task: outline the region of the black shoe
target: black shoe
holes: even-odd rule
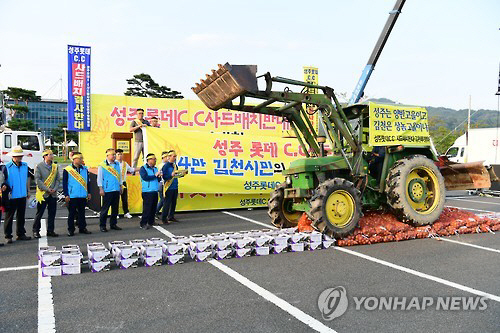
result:
[[[20,235],[22,236],[18,236],[17,235],[16,240],[21,240],[25,241],[33,239],[31,237],[24,235]]]
[[[7,244],[12,244],[13,242],[12,238],[7,238]]]
[[[169,221],[174,222],[181,222],[175,218],[170,218]]]
[[[105,228],[107,227],[101,227],[100,230],[102,232],[107,232],[109,231]]]
[[[145,225],[140,225],[140,229],[145,229],[146,228]]]
[[[47,234],[48,237],[57,237],[60,236],[56,233],[52,231],[48,231]]]
[[[74,231],[68,231],[67,235],[70,237],[74,236]]]
[[[35,231],[33,233],[33,238],[37,239],[41,238],[41,236],[39,232]],[[48,233],[47,234],[48,236]]]
[[[122,230],[122,228],[116,225],[112,225],[114,226],[110,226],[110,229],[115,230]]]
[[[4,245],[4,243],[0,243],[0,247],[3,247]]]
[[[169,225],[172,223],[169,221],[163,221],[161,222],[165,225]]]
[[[84,234],[90,234],[93,232],[88,231],[86,228],[81,230],[80,229],[79,233]]]
[[[148,225],[145,226],[145,229],[148,230],[152,228],[152,226],[148,224]]]

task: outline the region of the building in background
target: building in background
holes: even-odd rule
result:
[[[35,126],[35,130],[43,133],[46,138],[50,137],[52,129],[57,127],[61,123],[67,124],[67,101],[45,99],[35,102],[28,102],[29,112],[25,115],[16,112],[15,118],[19,118],[31,120]],[[6,99],[5,104],[14,104],[14,101]],[[22,101],[20,104],[24,104]]]

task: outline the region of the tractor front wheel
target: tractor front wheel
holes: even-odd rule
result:
[[[357,227],[359,220],[362,215],[361,208],[361,193],[350,181],[340,178],[334,178],[321,183],[316,190],[315,194],[310,201],[311,205],[310,216],[313,220],[313,224],[318,230],[336,238],[340,238],[349,234]]]
[[[438,219],[444,209],[445,197],[445,187],[443,177],[436,166],[433,161],[422,155],[411,155],[395,163],[388,175],[386,181],[386,188],[387,200],[395,215],[402,221],[418,225],[426,225],[431,224]]]
[[[298,225],[299,220],[303,213],[303,212],[293,210],[292,206],[293,204],[293,199],[284,199],[284,191],[287,186],[287,183],[281,183],[271,194],[271,196],[268,202],[268,214],[271,219],[271,223],[276,227],[281,228],[294,227]]]

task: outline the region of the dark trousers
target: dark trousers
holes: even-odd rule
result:
[[[109,208],[111,207],[110,226],[115,226],[117,223],[118,210],[119,206],[120,192],[118,191],[111,192],[105,192],[103,199],[103,202],[100,213],[100,228],[106,228],[106,222]]]
[[[140,223],[141,226],[145,226],[146,224],[153,225],[155,217],[156,208],[158,201],[158,192],[144,192],[142,193],[143,205],[143,212],[142,217]]]
[[[168,189],[165,194],[164,197],[163,203],[162,220],[164,222],[173,218],[174,218],[174,214],[175,212],[178,193],[178,189]]]
[[[124,214],[128,213],[129,212],[128,205],[128,191],[126,186],[126,182],[124,182],[123,185],[123,193],[121,194],[122,206]]]
[[[33,232],[40,232],[41,224],[41,219],[45,211],[45,208],[48,207],[48,215],[47,232],[54,232],[56,211],[57,205],[57,198],[55,198],[50,194],[45,200],[40,203],[37,203],[37,209],[35,218],[33,226]]]
[[[85,210],[87,199],[85,198],[73,198],[69,200],[68,208],[69,212],[67,221],[68,227],[68,231],[73,232],[75,229],[74,221],[76,215],[77,217],[78,226],[80,231],[86,229]]]
[[[379,160],[376,160],[372,162],[369,166],[369,171],[372,176],[377,179],[377,186],[380,182],[380,179],[382,175],[383,163],[383,159]]]
[[[156,209],[156,213],[159,214],[162,209],[163,205],[163,184],[160,184],[159,189],[159,197],[158,204]]]
[[[10,199],[8,202],[7,210],[5,219],[4,224],[4,230],[5,238],[10,239],[12,238],[12,229],[14,214],[16,214],[16,235],[21,236],[25,235],[26,231],[24,227],[25,221],[26,197],[22,197],[24,198]]]

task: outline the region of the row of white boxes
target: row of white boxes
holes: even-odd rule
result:
[[[327,236],[315,231],[307,232],[298,232],[296,228],[285,228],[287,229],[275,230],[268,229],[234,232],[216,233],[205,235],[192,235],[189,237],[180,236],[172,238],[172,241],[178,244],[182,244],[187,251],[188,255],[195,261],[200,262],[213,258],[220,260],[230,258],[240,258],[253,255],[260,256],[285,252],[299,252],[308,250],[313,251],[318,249],[329,248],[333,244],[335,240]]]
[[[81,263],[83,256],[78,245],[66,245],[61,247],[61,250],[57,250],[55,246],[50,246],[40,247],[38,253],[39,264],[41,268],[42,276],[50,276],[73,275],[81,273]]]
[[[107,247],[102,243],[93,243],[87,244],[89,269],[94,272],[108,271],[111,267],[112,261],[121,269],[125,269],[138,267],[140,262],[144,266],[148,267],[161,265],[163,258],[163,250],[162,245],[166,241],[160,238],[151,238],[153,239],[143,240],[139,239],[135,240],[131,240],[128,244],[123,241],[113,241],[109,242]]]
[[[163,263],[172,265],[184,262],[187,257],[197,262],[202,262],[212,258],[219,260],[231,258],[240,258],[253,255],[258,256],[288,252],[312,251],[320,249],[329,248],[336,240],[315,231],[307,232],[298,232],[296,227],[278,230],[265,229],[235,232],[215,233],[205,235],[197,234],[189,236],[175,236],[169,241],[159,238],[153,238],[145,240],[140,239],[132,240],[127,243],[123,241],[112,241],[107,244],[101,243],[87,243],[88,263],[91,272],[100,272],[110,270],[112,263],[121,269],[125,269],[137,267],[141,264],[148,267],[159,266]],[[39,256],[42,267],[42,274],[44,267],[60,267],[58,268],[45,268],[45,274],[52,276],[56,275],[77,274],[81,272],[80,262],[83,257],[77,245],[62,246],[62,251],[57,251],[54,246],[40,249]]]

